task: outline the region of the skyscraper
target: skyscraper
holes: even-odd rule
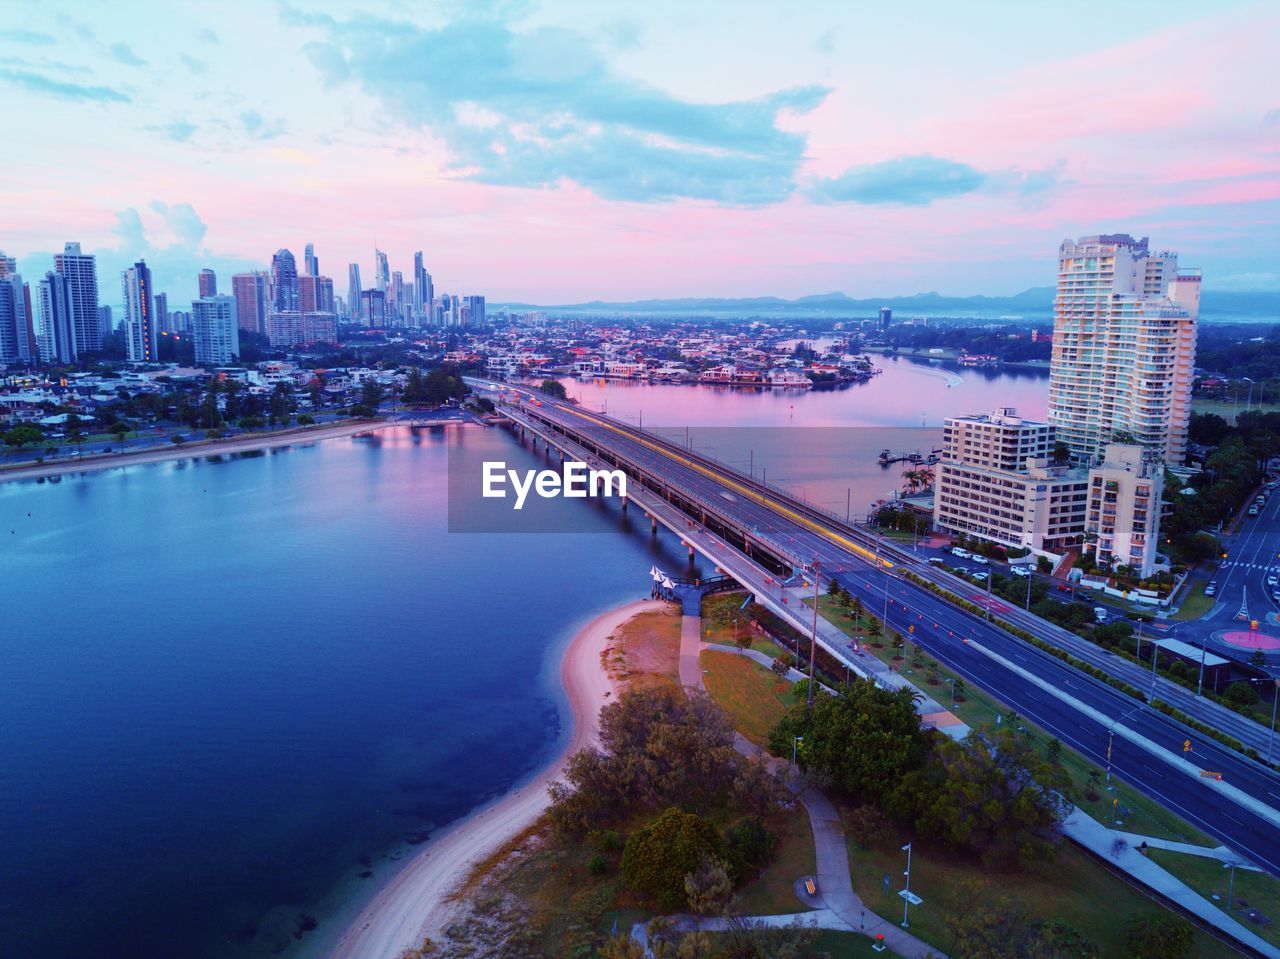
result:
[[[362,291],[359,265],[352,262],[349,266],[349,280],[347,302],[350,314],[350,319],[354,322],[360,321],[362,317],[361,296]]]
[[[427,285],[425,279],[426,275],[422,250],[414,253],[413,264],[413,301],[412,306],[414,317],[420,320],[424,313],[424,293]]]
[[[314,245],[311,243],[306,243],[304,251],[304,266],[305,274],[309,276],[319,276],[318,260],[314,252]]]
[[[63,273],[50,271],[40,283],[39,299],[41,324],[38,338],[40,358],[44,362],[64,364],[73,363],[76,357],[74,338],[73,313],[69,280]]]
[[[211,297],[217,295],[217,285],[215,272],[212,269],[206,268],[200,271],[198,275],[199,297]]]
[[[8,256],[2,251],[0,251],[0,278],[11,275],[16,274],[17,271],[16,258]]]
[[[151,273],[144,260],[139,260],[130,268],[122,272],[122,293],[125,313],[124,324],[127,358],[133,362],[158,362],[158,332]]]
[[[166,293],[157,293],[154,295],[155,309],[155,318],[158,332],[166,332],[170,331],[169,320],[169,313]]]
[[[232,296],[216,296],[202,297],[192,302],[192,326],[196,363],[224,367],[240,354],[236,298]]]
[[[405,305],[405,296],[403,276],[400,271],[393,271],[388,299],[388,313],[395,321],[394,325],[402,325]]]
[[[237,322],[239,329],[265,335],[267,331],[266,321],[268,302],[267,292],[268,280],[267,273],[260,271],[232,275],[232,294],[236,301]]]
[[[882,307],[879,312],[879,327],[881,332],[888,332],[892,323],[892,309],[888,307]]]
[[[55,254],[55,271],[67,279],[66,287],[69,297],[72,360],[80,353],[102,350],[102,332],[98,310],[99,306],[95,256],[83,254],[79,242],[66,242],[63,254]]]
[[[386,327],[386,299],[383,291],[375,289],[361,291],[361,312],[365,325],[369,327],[381,329]]]
[[[298,278],[299,290],[299,308],[304,314],[310,312],[334,312],[333,282],[331,278],[322,276],[311,276],[305,275]]]
[[[299,310],[298,277],[295,258],[288,249],[280,249],[272,256],[271,273],[271,303],[274,310],[282,312],[295,312]]]
[[[20,275],[10,270],[0,273],[0,364],[33,363],[39,359],[30,312],[30,291]],[[0,262],[0,269],[4,270],[4,263]],[[0,253],[0,261],[5,258]]]
[[[466,318],[464,325],[468,325],[474,328],[483,328],[486,323],[486,302],[484,296],[471,295],[464,298],[464,307]]]
[[[1063,241],[1060,251],[1049,390],[1049,420],[1077,463],[1095,463],[1111,442],[1132,442],[1159,451],[1168,464],[1181,464],[1186,448],[1195,355],[1200,275],[1178,271],[1176,253],[1151,254],[1147,238],[1136,239],[1126,234],[1086,236],[1077,241]]]
[[[385,294],[388,292],[390,284],[390,275],[388,259],[385,253],[375,248],[375,284],[374,288],[381,291]]]

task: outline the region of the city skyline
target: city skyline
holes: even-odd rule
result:
[[[661,296],[798,296],[838,289],[855,296],[1009,293],[1049,283],[1044,256],[1066,237],[1111,230],[1165,237],[1219,289],[1277,289],[1280,110],[1270,49],[1280,18],[1264,5],[1143,4],[1108,13],[1105,31],[1089,16],[1063,21],[993,5],[929,11],[934,28],[913,42],[907,14],[818,4],[789,14],[785,25],[761,15],[730,22],[718,8],[632,10],[625,16],[561,2],[540,7],[440,8],[416,15],[380,4],[334,13],[229,5],[212,14],[178,11],[161,42],[121,32],[119,12],[51,5],[0,31],[0,78],[31,137],[13,164],[5,244],[24,276],[40,276],[66,239],[98,254],[101,280],[144,258],[174,304],[193,298],[199,268],[230,274],[263,267],[273,249],[313,243],[324,273],[338,281],[352,261],[373,277],[375,243],[408,280],[416,249],[449,290],[485,289],[492,300],[548,303]],[[78,170],[75,193],[51,190],[47,177],[74,150],[105,158]]]

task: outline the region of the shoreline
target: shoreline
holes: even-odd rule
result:
[[[425,937],[436,935],[449,921],[456,905],[448,900],[451,893],[480,862],[540,817],[549,804],[548,785],[562,774],[570,755],[598,741],[600,708],[618,693],[618,686],[607,675],[600,662],[610,636],[625,622],[647,610],[665,607],[663,601],[644,599],[631,601],[595,616],[577,632],[563,654],[559,673],[570,707],[572,728],[568,741],[555,760],[524,784],[445,827],[380,889],[325,954],[331,959],[392,959],[407,947],[419,947]]]
[[[258,435],[242,435],[231,438],[123,452],[93,455],[82,458],[62,458],[52,461],[0,468],[0,482],[40,479],[58,476],[207,456],[257,451],[291,445],[303,440],[312,441],[350,436],[376,431],[396,424],[378,420],[300,427]]]

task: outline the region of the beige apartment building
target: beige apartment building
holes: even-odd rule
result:
[[[1118,433],[1129,433],[1139,446],[1159,449],[1167,463],[1179,466],[1185,457],[1195,356],[1201,278],[1198,272],[1179,272],[1176,253],[1151,253],[1147,238],[1136,239],[1124,233],[1064,241],[1060,247],[1051,366],[1048,418],[1078,466],[1095,464]]]
[[[941,531],[972,536],[1008,547],[1020,547],[1057,558],[1072,548],[1095,550],[1100,564],[1119,563],[1136,567],[1143,576],[1151,575],[1156,561],[1162,464],[1136,446],[1113,444],[1106,447],[1103,465],[1086,469],[1053,462],[1052,455],[1057,439],[1052,424],[1020,418],[1014,408],[1001,408],[991,413],[950,418],[945,421],[942,457],[935,471],[934,526]]]

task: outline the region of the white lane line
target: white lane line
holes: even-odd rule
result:
[[[1114,726],[1115,733],[1187,776],[1201,782],[1208,788],[1218,791],[1226,798],[1262,819],[1280,827],[1280,811],[1228,782],[1202,776],[1198,767],[1158,746],[1136,731],[1119,724],[1096,709],[1066,693],[1054,685],[987,648],[977,641],[971,640],[968,645],[977,651],[1003,664],[1020,675],[1023,679],[1049,693],[1106,728]]]

